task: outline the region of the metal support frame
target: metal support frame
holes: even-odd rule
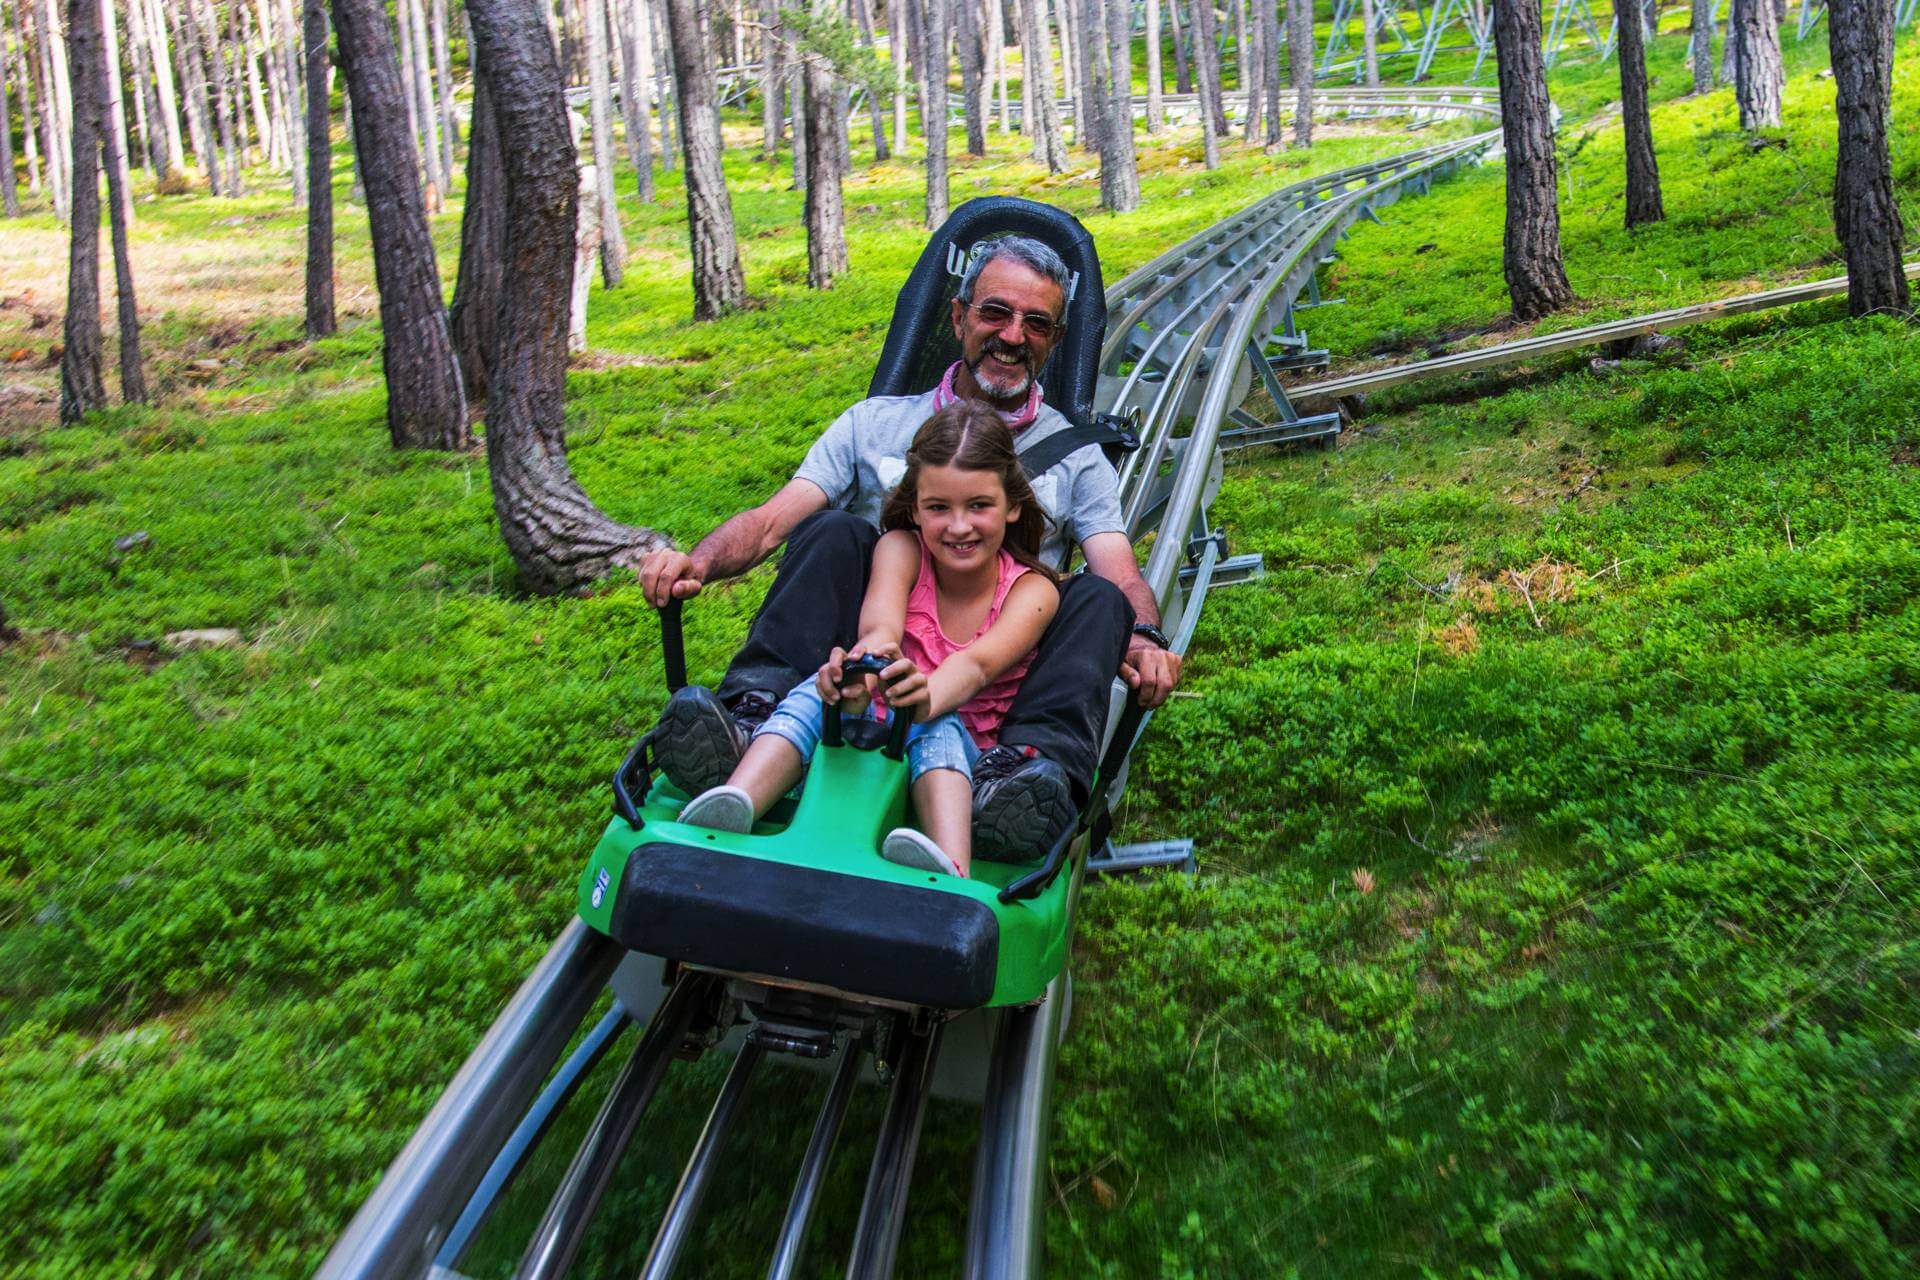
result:
[[[1119,845],[1108,843],[1087,864],[1088,874],[1117,874],[1164,867],[1175,867],[1187,873],[1196,872],[1197,864],[1193,840],[1188,837]]]

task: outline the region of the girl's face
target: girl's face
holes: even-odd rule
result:
[[[993,561],[1003,544],[1008,523],[1019,518],[1019,507],[1010,507],[1003,483],[996,472],[965,470],[946,465],[922,467],[918,474],[914,520],[937,565],[966,572]]]

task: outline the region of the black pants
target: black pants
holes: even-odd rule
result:
[[[725,699],[755,688],[781,696],[823,663],[834,645],[849,647],[857,639],[860,610],[879,532],[862,518],[831,509],[806,518],[791,533],[776,578],[718,692]],[[1061,603],[1001,728],[1000,743],[1033,750],[1062,766],[1082,802],[1092,782],[1109,700],[1109,690],[1129,643],[1133,612],[1117,585],[1083,572],[1061,582]]]

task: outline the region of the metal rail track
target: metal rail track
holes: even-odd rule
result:
[[[978,1101],[982,1115],[961,1270],[969,1280],[1032,1280],[1041,1270],[1051,1086],[1071,993],[1065,971],[1036,1005],[942,1019],[931,1012],[748,976],[682,970],[668,987],[659,961],[627,953],[575,920],[521,986],[316,1273],[320,1280],[453,1279],[489,1215],[584,1078],[630,1027],[640,1036],[581,1139],[514,1271],[517,1280],[554,1280],[570,1272],[596,1212],[674,1058],[735,1045],[735,1059],[656,1234],[642,1276],[662,1280],[687,1260],[702,1199],[748,1106],[750,1084],[770,1058],[812,1063],[831,1073],[767,1267],[772,1280],[795,1275],[861,1064],[869,1057],[889,1088],[846,1272],[854,1280],[892,1276],[921,1125],[935,1088]],[[1313,438],[1300,421],[1246,425],[1241,405],[1258,379],[1286,406],[1272,369],[1314,359],[1292,318],[1339,236],[1357,219],[1490,150],[1497,134],[1485,133],[1290,185],[1179,245],[1107,288],[1109,339],[1102,353],[1099,409],[1137,420],[1142,443],[1122,473],[1122,496],[1134,533],[1156,535],[1145,572],[1182,653],[1189,647],[1209,592],[1258,569],[1231,557],[1207,510],[1221,478],[1221,450],[1262,441]],[[1483,90],[1408,94],[1399,88],[1370,99],[1478,118],[1497,111]],[[615,1005],[561,1063],[560,1057],[608,988]],[[1084,837],[1071,862],[1076,897],[1092,851]],[[1117,797],[1125,772],[1105,783]]]

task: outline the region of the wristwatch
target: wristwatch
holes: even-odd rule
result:
[[[1171,650],[1171,641],[1167,634],[1156,625],[1152,623],[1139,622],[1133,625],[1130,632],[1134,635],[1144,637],[1165,650]]]

